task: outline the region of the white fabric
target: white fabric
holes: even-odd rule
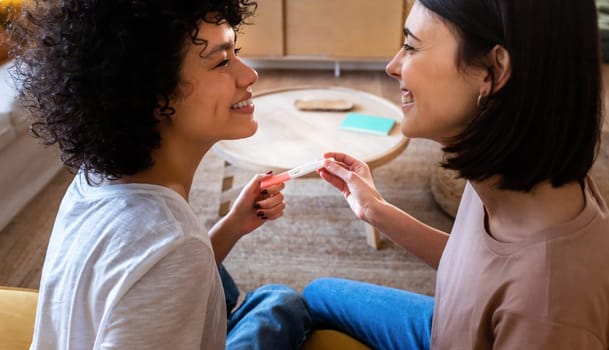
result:
[[[34,337],[31,349],[224,349],[227,323],[224,295],[209,237],[186,201],[172,190],[160,186],[141,184],[121,184],[89,186],[83,174],[79,173],[70,186],[61,204],[50,241],[43,270]]]

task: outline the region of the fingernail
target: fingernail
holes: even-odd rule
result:
[[[262,207],[257,203],[255,203],[253,207],[256,209],[260,209]]]
[[[273,172],[273,170],[270,170],[266,172],[267,175],[271,175]]]
[[[264,195],[267,195],[268,194],[268,190],[265,189],[260,192]]]
[[[259,217],[265,217],[265,215],[263,211],[259,211],[255,214]]]

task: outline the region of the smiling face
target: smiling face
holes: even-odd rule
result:
[[[254,110],[251,87],[258,79],[257,72],[236,56],[234,30],[226,21],[219,24],[202,21],[199,26],[198,41],[204,41],[204,45],[195,45],[188,39],[180,74],[181,82],[178,88],[178,95],[172,105],[175,109],[175,113],[167,123],[161,123],[161,132],[163,140],[174,139],[200,146],[210,146],[219,140],[244,138],[253,135],[258,128],[253,116]]]
[[[483,88],[485,72],[479,68],[468,67],[465,72],[457,67],[456,58],[458,46],[458,38],[442,20],[435,16],[417,1],[413,6],[405,24],[405,44],[386,67],[387,73],[399,81],[402,92],[401,103],[404,115],[402,126],[402,133],[409,137],[419,137],[431,139],[444,144],[459,134],[478,112],[476,102],[478,95]]]

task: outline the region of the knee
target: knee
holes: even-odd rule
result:
[[[304,289],[303,292],[304,299],[308,302],[313,301],[325,296],[331,295],[337,291],[337,286],[341,284],[342,279],[326,277],[311,281]]]
[[[275,299],[286,300],[298,300],[302,299],[302,295],[295,290],[289,287],[284,285],[274,284],[269,284],[260,287],[254,290],[251,294],[255,294],[267,297],[271,297]]]
[[[295,290],[287,286],[274,284],[270,284],[258,288],[250,293],[250,299],[256,300],[258,304],[264,304],[268,307],[274,309],[282,309],[299,313],[306,311],[306,305],[302,295]]]

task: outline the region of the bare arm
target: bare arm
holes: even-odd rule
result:
[[[439,264],[440,258],[445,247],[449,236],[446,232],[441,231],[423,223],[413,217],[400,209],[389,203],[382,201],[375,205],[370,211],[371,215],[364,220],[377,228],[393,241],[418,257],[436,270]]]
[[[366,164],[350,156],[340,153],[326,153],[324,157],[332,157],[336,161],[328,160],[324,161],[324,168],[319,171],[321,177],[342,192],[351,208],[358,218],[367,222],[374,226],[395,242],[417,256],[432,267],[437,268],[443,251],[448,239],[448,234],[424,224],[398,208],[386,202],[375,188],[370,170]]]

